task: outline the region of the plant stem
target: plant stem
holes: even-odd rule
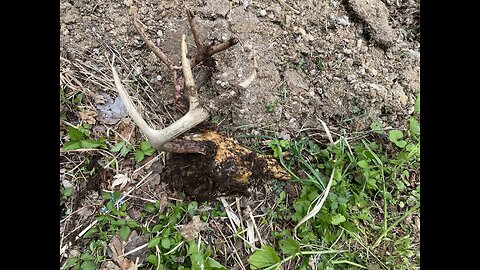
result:
[[[417,203],[417,204],[406,212],[398,219],[387,228],[377,239],[372,247],[372,249],[376,248],[380,243],[382,239],[386,236],[388,232],[404,219],[415,211],[420,208],[420,203]]]

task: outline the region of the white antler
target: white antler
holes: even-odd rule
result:
[[[113,56],[111,67],[116,87],[119,94],[130,116],[144,134],[145,134],[153,148],[162,151],[172,151],[171,147],[168,147],[167,143],[187,131],[204,121],[210,116],[209,112],[200,105],[197,91],[193,77],[191,68],[190,61],[187,57],[187,46],[185,40],[185,35],[182,35],[181,40],[181,56],[182,68],[189,99],[189,111],[182,117],[164,129],[156,130],[149,126],[134,106],[132,101],[123,86],[114,65],[115,58]],[[244,88],[251,84],[256,77],[257,63],[254,58],[253,63],[254,67],[252,73],[245,80],[237,85]]]

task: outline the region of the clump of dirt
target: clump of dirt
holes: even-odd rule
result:
[[[196,141],[197,144],[203,144],[198,148],[202,148],[205,153],[178,154],[174,153],[168,153],[166,161],[166,165],[162,181],[170,184],[174,190],[183,192],[190,199],[201,202],[214,199],[214,197],[239,194],[248,196],[249,194],[247,190],[254,179],[263,179],[273,176],[267,172],[269,164],[266,159],[259,156],[254,152],[243,152],[235,148],[235,146],[228,146],[225,150],[225,144],[221,145],[216,141],[206,141]],[[235,154],[224,154],[227,150]]]

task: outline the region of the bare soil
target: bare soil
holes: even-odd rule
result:
[[[163,1],[146,0],[135,1],[140,19],[146,27],[146,33],[176,63],[180,63],[180,36],[185,33],[190,53],[196,50],[189,28],[185,7],[196,13],[196,21],[205,44],[224,41],[234,36],[240,42],[231,48],[214,56],[216,67],[210,81],[202,81],[203,67],[196,67],[194,73],[200,93],[205,96],[217,95],[245,78],[251,72],[253,56],[257,59],[260,71],[257,78],[233,104],[212,117],[210,123],[245,144],[250,136],[269,135],[287,139],[304,135],[309,135],[319,141],[327,142],[320,120],[326,122],[332,134],[356,134],[370,131],[371,122],[379,122],[386,127],[405,128],[414,110],[415,99],[420,90],[420,0],[307,0],[303,1],[231,0]],[[83,114],[76,115],[65,107],[59,108],[73,124],[77,124],[79,119],[96,124],[92,131],[94,137],[115,137],[116,141],[127,140],[136,145],[143,135],[128,121],[103,116],[100,108],[116,98],[109,62],[115,52],[117,68],[126,87],[142,114],[153,127],[161,128],[181,117],[182,113],[175,108],[174,94],[169,71],[146,46],[134,28],[128,11],[134,0],[114,1],[60,0],[60,41],[61,73],[70,80],[62,85],[68,96],[83,91],[85,105]],[[146,202],[139,197],[166,202],[181,199],[181,195],[167,191],[166,183],[200,201],[218,194],[227,194],[233,189],[250,195],[235,199],[239,214],[247,221],[251,212],[264,213],[275,208],[275,198],[280,189],[284,189],[292,200],[300,194],[298,188],[290,183],[257,183],[256,189],[217,184],[214,188],[210,185],[213,165],[198,155],[157,156],[153,164],[149,158],[137,165],[131,160],[119,160],[117,168],[137,182],[146,177],[145,184],[134,190],[129,216],[135,219]],[[66,233],[64,243],[71,241],[93,219],[101,204],[100,190],[110,188],[114,172],[107,168],[105,159],[91,161],[96,154],[85,153],[91,166],[96,166],[97,172],[76,183],[72,209],[76,212],[61,225]],[[82,156],[66,153],[60,158],[63,168],[76,168],[87,160]],[[189,182],[188,176],[191,171],[183,169],[195,163],[198,177],[205,185]],[[229,232],[227,226],[215,224],[213,233]],[[222,256],[231,253],[239,243],[230,243]],[[235,261],[231,258],[221,263],[234,268]],[[68,170],[64,169],[61,180],[69,182]],[[265,237],[269,236],[267,225],[259,229]],[[60,137],[65,137],[66,127],[62,127]],[[201,187],[198,191],[186,187]],[[166,162],[177,167],[163,166]],[[225,243],[217,239],[219,245]]]
[[[225,116],[221,116],[221,128],[232,132],[252,134],[278,132],[285,136],[294,136],[307,129],[321,129],[320,118],[335,130],[344,129],[348,132],[366,131],[373,120],[388,126],[402,129],[413,112],[415,96],[419,93],[420,67],[419,0],[397,1],[363,0],[331,1],[292,1],[286,2],[298,13],[283,6],[280,1],[232,1],[224,0],[202,1],[159,1],[148,0],[134,2],[139,9],[139,17],[146,26],[148,36],[178,64],[180,35],[187,34],[190,52],[194,52],[195,47],[189,29],[185,8],[189,8],[197,14],[196,22],[206,43],[224,41],[234,36],[241,42],[232,48],[215,56],[217,69],[210,84],[203,90],[219,92],[240,81],[250,72],[252,56],[258,59],[260,70],[258,78],[240,97]],[[172,107],[173,91],[168,71],[143,42],[134,28],[128,10],[133,1],[61,1],[61,56],[73,63],[95,66],[106,78],[110,77],[107,60],[111,59],[110,49],[122,56],[122,78],[130,81],[137,91],[134,96],[140,100],[146,115],[155,125],[164,125],[181,115]],[[88,85],[93,93],[117,96],[107,85]],[[72,73],[78,72],[72,64]]]

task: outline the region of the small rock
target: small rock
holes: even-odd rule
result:
[[[363,47],[362,46],[363,41],[360,39],[358,39],[356,43],[356,47],[359,48]]]
[[[156,78],[158,81],[161,81],[163,77],[161,75],[157,75]]]
[[[376,69],[372,67],[373,68],[369,68],[367,69],[368,73],[374,77],[378,74],[377,70]]]
[[[343,16],[338,18],[337,17],[337,21],[336,19],[337,24],[344,26],[349,26],[350,24],[348,16]]]
[[[267,16],[267,18],[273,20],[275,17],[273,13],[269,13]]]
[[[344,54],[348,55],[352,54],[352,50],[350,49],[345,48],[343,51]]]
[[[305,37],[307,41],[312,41],[316,38],[313,37],[313,34],[312,36],[309,32]]]
[[[288,27],[290,26],[292,17],[291,16],[287,14],[285,17],[285,26]]]
[[[162,30],[158,30],[157,33],[158,37],[162,38],[163,36],[163,31]]]
[[[350,74],[348,75],[347,76],[347,81],[351,83],[355,81],[356,77],[354,74]]]
[[[263,9],[261,11],[260,9],[259,16],[262,17],[266,16],[267,12]]]
[[[253,48],[253,46],[252,45],[247,43],[247,44],[244,45],[244,51],[246,52],[250,52]]]
[[[133,74],[135,75],[133,76],[140,76],[138,75],[142,74],[142,67],[135,67],[134,70]]]

